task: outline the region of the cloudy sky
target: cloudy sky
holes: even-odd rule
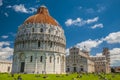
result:
[[[67,42],[66,49],[66,51],[73,46],[78,46],[76,47],[83,48],[85,45],[90,52],[91,55],[101,54],[103,47],[107,47],[110,49],[111,55],[111,65],[118,66],[120,66],[120,8],[120,0],[0,0],[0,47],[0,58],[3,59],[10,59],[13,53],[14,41],[18,26],[24,22],[28,17],[36,13],[37,8],[42,5],[44,5],[48,8],[51,15],[52,16],[59,22],[63,29],[64,29]]]

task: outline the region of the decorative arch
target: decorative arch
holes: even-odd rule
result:
[[[34,30],[36,29],[32,28],[32,32],[36,31]]]
[[[51,29],[49,29],[48,32],[51,33]]]
[[[20,61],[24,61],[25,60],[25,56],[24,53],[20,53],[19,57]]]
[[[41,33],[44,32],[43,28],[40,28],[40,31]]]
[[[49,57],[49,62],[52,63],[52,56]]]
[[[40,62],[43,62],[43,56],[40,56]]]
[[[57,62],[59,65],[60,60],[59,62],[59,57],[57,57]]]
[[[62,60],[64,63],[65,59],[65,58],[66,57],[62,56]]]
[[[80,67],[80,71],[84,71],[84,68],[82,64]]]

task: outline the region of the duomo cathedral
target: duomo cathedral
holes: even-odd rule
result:
[[[64,31],[60,25],[55,19],[51,17],[46,6],[40,6],[42,7],[38,8],[37,13],[34,15],[27,18],[18,28],[18,29],[14,44],[13,62],[12,65],[12,73],[27,73],[52,74],[63,74],[67,72],[90,72],[88,73],[97,72],[104,72],[109,73],[110,71],[110,65],[109,52],[107,48],[105,48],[103,52],[103,56],[99,57],[91,57],[88,51],[82,50],[81,50],[78,48],[74,47],[70,49],[70,52],[68,56],[67,57],[65,53],[66,45],[66,39],[64,33]]]
[[[92,72],[100,73],[104,73],[102,72],[106,73],[110,73],[110,53],[108,49],[109,48],[104,48],[102,52],[102,55],[98,56],[91,56],[88,50],[85,48],[81,50],[80,49],[76,47],[71,47],[73,48],[69,49],[69,54],[70,55],[66,56],[66,72],[81,72],[94,73]]]

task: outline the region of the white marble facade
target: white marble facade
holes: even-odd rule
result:
[[[4,60],[0,60],[0,73],[10,73],[12,68],[12,62],[10,61]]]
[[[104,72],[104,73],[108,73],[112,72],[110,70],[110,58],[109,53],[110,55],[108,48],[104,48],[103,51],[102,55],[100,56],[90,56],[89,52],[86,50],[85,49],[81,50],[80,49],[76,47],[71,47],[73,48],[69,49],[69,54],[70,55],[66,56],[66,72],[86,72],[91,73],[95,72],[99,73]]]
[[[89,56],[89,52],[85,52],[85,51],[78,49],[80,48],[72,47],[69,51],[70,54],[66,57],[66,72],[87,72],[91,73],[94,72],[94,62],[90,60]]]
[[[58,25],[51,24],[45,23],[38,23],[34,22],[36,23],[25,23],[19,26],[16,38],[15,40],[14,49],[13,63],[12,70],[13,73],[38,73],[42,74],[43,73],[50,74],[54,74],[59,73],[57,74],[64,73],[65,73],[65,52],[66,40],[65,38],[63,28]],[[42,10],[47,9],[47,8],[43,6],[39,8]]]

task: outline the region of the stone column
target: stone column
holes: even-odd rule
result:
[[[37,53],[35,53],[35,73],[37,73]]]
[[[47,56],[46,55],[48,54],[44,53],[44,71],[46,74],[46,62]]]
[[[17,71],[15,72],[21,72],[19,70],[20,62],[18,57],[17,61],[17,65],[16,65],[17,67]]]
[[[54,73],[55,75],[56,67],[55,65],[57,64],[55,64],[56,62],[55,52],[54,54]]]

